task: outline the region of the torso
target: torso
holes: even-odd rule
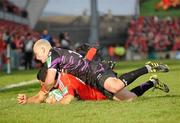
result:
[[[104,96],[101,92],[94,88],[87,85],[86,86],[84,82],[83,82],[77,78],[69,74],[59,74],[60,77],[57,78],[60,79],[56,81],[58,81],[58,85],[57,83],[56,88],[60,89],[62,91],[66,89],[67,89],[68,93],[67,91],[66,94],[70,94],[75,96],[76,94],[78,95],[80,99],[85,100],[102,100],[107,99],[106,96]]]

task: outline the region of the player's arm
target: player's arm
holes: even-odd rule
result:
[[[38,93],[39,94],[34,95],[36,96],[27,97],[26,94],[18,94],[17,100],[19,104],[23,104],[38,103],[43,103],[47,97],[47,94],[40,90]]]
[[[61,104],[65,105],[66,104],[70,104],[70,102],[72,102],[74,98],[74,96],[70,94],[68,95],[67,95],[61,100],[56,102],[57,104]]]
[[[39,91],[39,93],[37,95],[27,98],[27,104],[30,103],[43,103],[47,97],[47,94],[42,91]]]
[[[53,68],[51,68],[47,70],[47,73],[46,78],[44,84],[45,87],[44,92],[47,93],[52,89],[55,83],[55,78],[57,70]]]
[[[74,99],[75,93],[74,94],[75,90],[73,87],[72,85],[71,87],[71,83],[67,88],[68,88],[68,94],[65,95],[63,99],[57,102],[57,103],[64,104],[64,105],[67,104],[71,103]],[[74,82],[72,80],[69,82]]]

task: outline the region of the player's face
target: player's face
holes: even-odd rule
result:
[[[46,57],[47,58],[43,49],[35,49],[34,51],[36,59],[42,62],[43,63],[47,62],[46,61]]]

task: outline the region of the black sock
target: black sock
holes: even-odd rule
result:
[[[142,67],[142,68],[129,72],[124,74],[119,77],[119,79],[123,81],[123,82],[126,86],[130,84],[136,79],[140,76],[144,74],[148,73],[148,69],[146,67]]]
[[[143,83],[140,85],[132,89],[131,92],[135,93],[137,96],[141,96],[142,95],[148,90],[154,86],[154,83],[152,81],[148,81],[144,83]]]

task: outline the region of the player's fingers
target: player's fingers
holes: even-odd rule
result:
[[[17,99],[22,99],[20,100],[24,99],[24,96],[18,96]]]
[[[54,99],[54,93],[51,97],[51,99]]]
[[[25,100],[24,98],[18,98],[16,99],[20,101]]]
[[[52,96],[48,98],[48,103],[51,104],[52,102]]]
[[[25,104],[26,102],[26,100],[18,100],[18,103],[21,104]]]
[[[17,100],[22,100],[22,97],[17,97]]]
[[[26,104],[26,101],[24,100],[20,103],[22,104]]]
[[[52,103],[55,103],[56,101],[54,94],[52,98]]]
[[[18,103],[21,104],[22,104],[23,100],[18,100]]]
[[[17,100],[24,100],[24,98],[22,97],[18,97]]]

